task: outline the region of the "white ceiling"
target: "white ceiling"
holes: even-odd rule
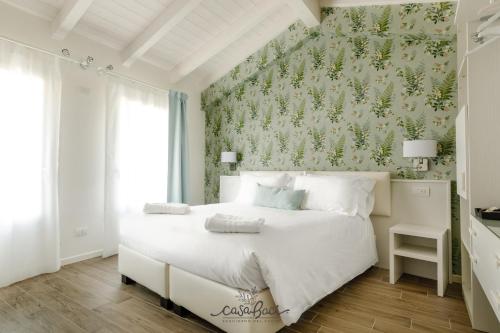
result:
[[[145,61],[166,70],[173,84],[189,76],[195,76],[206,85],[216,80],[287,28],[290,24],[300,19],[309,27],[319,24],[320,6],[350,6],[372,4],[390,4],[411,2],[403,0],[156,0],[0,0],[27,12],[52,22],[53,38],[64,39],[68,34],[76,33],[120,51],[124,65],[132,67],[135,61]]]

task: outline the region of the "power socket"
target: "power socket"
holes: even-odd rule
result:
[[[80,228],[76,228],[74,232],[75,237],[83,237],[87,236],[88,232],[88,228],[86,227],[78,227]]]
[[[416,186],[418,187],[414,187],[412,191],[413,193],[413,195],[420,197],[429,197],[430,195],[430,187],[428,186]]]

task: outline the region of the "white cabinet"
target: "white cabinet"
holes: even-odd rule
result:
[[[456,121],[456,161],[457,183],[457,194],[461,196],[462,198],[467,199],[467,107],[465,104],[458,114]]]
[[[462,284],[463,293],[473,328],[486,332],[500,333],[499,311],[500,285],[499,238],[472,216],[476,207],[500,206],[500,156],[498,152],[498,146],[500,131],[500,39],[490,39],[482,44],[473,41],[472,36],[481,22],[477,16],[478,10],[487,5],[489,0],[459,0],[456,19],[458,53],[457,101],[460,111],[456,120],[456,161],[457,193],[460,197]]]
[[[479,281],[489,302],[499,321],[500,321],[500,238],[497,236],[472,215],[471,231],[472,237],[472,260],[473,270]]]

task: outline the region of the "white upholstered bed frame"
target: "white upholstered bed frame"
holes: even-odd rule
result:
[[[122,275],[122,281],[127,284],[136,282],[161,295],[161,305],[168,309],[174,308],[181,316],[186,309],[227,332],[239,333],[262,332],[275,332],[284,326],[277,315],[274,320],[256,321],[233,321],[209,315],[224,306],[238,307],[242,303],[238,300],[239,290],[190,273],[178,268],[143,255],[120,244],[119,251],[119,271]],[[375,205],[371,218],[375,231],[379,261],[377,266],[384,268],[389,267],[388,228],[398,223],[411,223],[431,225],[446,225],[451,232],[451,215],[450,206],[451,194],[449,181],[423,180],[390,180],[390,174],[386,172],[349,172],[318,171],[306,173],[308,174],[342,175],[349,174],[363,175],[376,180],[375,191]],[[220,202],[230,202],[237,195],[239,187],[239,176],[220,176]],[[403,266],[406,272],[430,278],[436,278],[434,266],[419,262],[410,261]],[[304,171],[243,171],[239,174],[268,175],[285,172],[293,176],[305,174]],[[275,305],[268,288],[256,294],[257,300],[262,300],[267,308]],[[430,195],[423,197],[417,189],[427,187]],[[451,281],[451,240],[448,253],[450,258],[449,281]]]

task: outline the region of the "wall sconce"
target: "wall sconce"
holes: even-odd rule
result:
[[[237,153],[235,152],[222,152],[221,155],[221,163],[229,163],[230,169],[232,171],[234,171],[236,169],[237,157]]]
[[[437,153],[437,144],[436,140],[405,140],[403,143],[403,157],[413,158],[413,167],[415,171],[429,171],[429,162],[427,158],[436,157]]]

